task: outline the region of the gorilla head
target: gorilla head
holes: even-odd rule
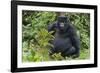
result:
[[[57,19],[57,26],[60,32],[65,32],[67,29],[69,25],[69,21],[67,17],[65,16],[59,16]]]

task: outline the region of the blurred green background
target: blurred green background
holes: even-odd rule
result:
[[[53,12],[37,11],[27,11],[23,10],[22,13],[22,47],[23,53],[22,58],[23,62],[36,62],[49,61],[68,60],[72,60],[72,58],[70,57],[63,58],[61,55],[61,53],[56,53],[52,55],[52,59],[48,54],[48,50],[49,52],[50,47],[52,47],[54,46],[50,44],[47,42],[54,39],[54,36],[50,35],[52,34],[52,32],[48,32],[47,30],[47,26],[55,22],[57,18],[57,12]],[[74,59],[89,59],[90,55],[90,27],[90,14],[88,13],[67,13],[66,11],[65,16],[68,16],[70,21],[77,29],[77,34],[79,35],[81,43],[81,46],[80,57]]]

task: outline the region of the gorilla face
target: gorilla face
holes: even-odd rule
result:
[[[67,29],[69,24],[68,23],[68,18],[64,16],[59,16],[57,20],[58,29],[63,32],[67,30],[65,29]]]

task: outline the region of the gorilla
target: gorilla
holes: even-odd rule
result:
[[[68,18],[69,17],[63,16],[58,16],[57,19],[57,21],[51,25],[48,25],[48,32],[53,31],[55,31],[51,34],[55,37],[54,40],[50,41],[50,45],[51,43],[54,47],[50,49],[49,54],[52,55],[55,53],[59,53],[60,52],[63,57],[68,57],[72,56],[74,58],[79,57],[80,51],[80,39],[77,34],[76,32],[76,28],[72,25],[71,24]]]

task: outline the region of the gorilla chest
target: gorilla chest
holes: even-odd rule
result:
[[[66,32],[66,34],[63,34],[55,33],[54,37],[55,36],[54,42],[53,40],[54,47],[61,48],[66,48],[71,46],[71,41],[69,36]]]

